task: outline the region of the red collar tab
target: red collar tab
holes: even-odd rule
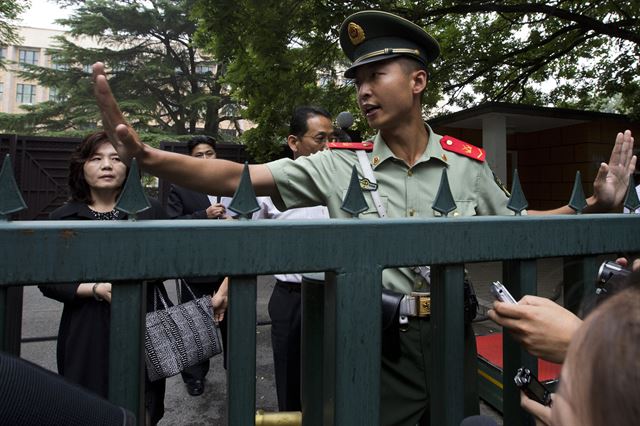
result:
[[[458,139],[446,135],[441,138],[440,142],[443,149],[449,151],[471,158],[477,161],[484,162],[486,158],[486,154],[484,149],[480,148]]]
[[[345,149],[356,150],[373,151],[373,141],[365,141],[363,142],[329,142],[327,145],[328,149]]]

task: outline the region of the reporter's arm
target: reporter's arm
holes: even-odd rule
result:
[[[543,405],[539,403],[528,398],[525,393],[521,391],[520,393],[521,397],[521,407],[528,412],[534,417],[536,422],[536,426],[546,426],[551,425],[551,408]]]
[[[517,305],[500,302],[494,302],[494,309],[489,311],[488,315],[493,321],[507,329],[516,341],[520,342],[530,354],[549,361],[559,363],[563,362],[569,343],[576,330],[581,326],[582,322],[576,315],[552,301],[542,297],[527,295],[521,299]]]

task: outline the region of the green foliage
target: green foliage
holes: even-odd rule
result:
[[[2,0],[0,3],[0,46],[15,44],[19,41],[19,36],[14,22],[19,16],[23,12],[28,9],[30,2],[23,0]],[[0,69],[4,69],[6,64],[3,58],[0,58]]]
[[[139,132],[139,136],[143,142],[153,147],[158,148],[161,142],[173,142],[182,141],[186,143],[191,136],[187,135],[177,135],[168,133],[148,132]],[[34,135],[46,137],[68,138],[71,139],[75,138],[80,139],[84,138],[88,134],[102,129],[94,127],[88,127],[82,130],[47,131],[39,132],[38,133],[30,132],[21,133],[21,135]],[[0,113],[0,118],[3,116],[8,116],[11,114]]]
[[[580,108],[640,115],[640,4],[636,1],[601,0],[596,2],[580,0],[508,0],[499,2],[486,0],[379,1],[243,0],[198,0],[194,13],[200,21],[197,39],[217,57],[229,62],[229,71],[224,80],[232,87],[232,95],[247,105],[245,116],[258,124],[258,128],[243,135],[252,149],[268,157],[267,142],[274,143],[285,135],[288,117],[294,105],[314,103],[327,107],[333,114],[344,109],[357,110],[354,90],[344,83],[322,86],[316,84],[321,73],[331,76],[346,62],[338,47],[339,26],[345,17],[356,11],[374,9],[395,13],[421,25],[440,42],[443,54],[431,67],[429,88],[423,100],[425,115],[432,115],[452,109],[493,101]]]
[[[232,88],[232,95],[245,106],[244,115],[258,126],[243,133],[243,140],[254,157],[259,160],[266,160],[279,150],[279,145],[286,136],[292,110],[299,105],[316,104],[324,107],[334,114],[353,105],[353,89],[335,83],[337,75],[335,65],[344,60],[336,44],[337,37],[336,12],[331,6],[318,2],[291,0],[274,1],[244,0],[237,1],[221,0],[206,0],[198,2],[193,14],[199,18],[198,41],[206,46],[215,57],[230,63],[223,81]]]
[[[482,0],[462,1],[435,1],[432,8],[414,7],[407,13],[435,34],[443,46],[443,57],[435,64],[433,77],[439,84],[450,105],[464,107],[484,101],[497,101],[582,108],[600,110],[607,104],[615,112],[637,114],[638,86],[640,79],[638,57],[640,53],[640,3],[633,1],[597,1],[562,0],[551,2],[539,0],[532,1],[514,0],[498,2]],[[620,102],[612,105],[610,100],[621,94]]]
[[[195,132],[195,123],[205,122],[205,132],[214,135],[221,120],[228,118],[237,125],[241,116],[258,125],[241,136],[257,160],[270,160],[284,139],[293,107],[309,103],[323,106],[335,114],[343,110],[357,111],[353,86],[339,78],[347,62],[338,45],[338,28],[346,16],[358,10],[375,9],[396,13],[426,28],[441,44],[443,54],[430,68],[430,85],[423,99],[425,116],[490,101],[579,108],[640,115],[640,5],[637,1],[523,0],[490,1],[486,0],[377,1],[293,0],[112,0],[59,0],[61,4],[78,6],[77,12],[65,22],[76,36],[93,36],[113,49],[84,49],[60,38],[56,61],[68,65],[68,70],[26,68],[46,86],[57,87],[66,100],[32,106],[23,117],[0,118],[0,126],[84,129],[99,119],[84,66],[102,59],[110,69],[110,82],[123,110],[138,130],[182,134]],[[196,43],[217,60],[209,74],[196,73],[194,68],[202,61],[195,51]],[[358,116],[356,126],[365,131],[365,122]]]
[[[78,6],[70,17],[58,22],[70,28],[68,35],[77,38],[89,38],[104,48],[83,48],[66,37],[58,37],[55,48],[49,52],[57,65],[57,69],[27,66],[20,73],[22,78],[37,80],[41,85],[57,89],[60,99],[25,107],[26,114],[14,117],[9,121],[0,119],[0,127],[13,131],[24,131],[35,127],[37,131],[79,129],[95,126],[100,119],[92,91],[89,65],[99,60],[106,64],[110,84],[123,112],[134,127],[141,131],[184,135],[199,132],[217,136],[220,122],[229,119],[233,121],[238,119],[237,115],[221,115],[220,111],[239,111],[220,80],[225,68],[223,63],[210,60],[199,53],[192,41],[197,26],[188,14],[195,0],[155,0],[151,2],[140,0],[88,0],[83,2],[65,1]]]

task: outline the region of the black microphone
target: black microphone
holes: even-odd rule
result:
[[[343,131],[349,136],[350,141],[357,142],[361,141],[362,139],[360,132],[356,130],[352,130],[348,129],[354,124],[354,118],[352,114],[348,111],[343,111],[338,114],[336,118],[336,126]]]
[[[336,126],[342,129],[345,130],[349,128],[353,125],[354,119],[353,115],[348,111],[343,111],[338,114],[336,118]]]
[[[487,416],[483,415],[476,415],[469,417],[465,418],[460,424],[460,426],[497,426],[497,422],[491,418]]]

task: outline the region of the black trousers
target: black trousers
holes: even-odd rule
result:
[[[208,359],[201,363],[184,369],[181,373],[184,382],[187,383],[196,380],[204,380],[209,370],[210,364]],[[198,299],[205,295],[210,295],[220,287],[221,281],[217,281],[204,283],[197,283],[189,282],[188,285]],[[224,366],[226,370],[227,364],[227,324],[226,317],[219,323],[223,346]],[[184,303],[193,299],[192,295],[181,281],[180,288],[180,303]]]
[[[280,411],[301,411],[301,328],[301,287],[299,283],[291,283],[276,281],[268,306],[268,310],[272,323],[271,332],[278,405]]]

